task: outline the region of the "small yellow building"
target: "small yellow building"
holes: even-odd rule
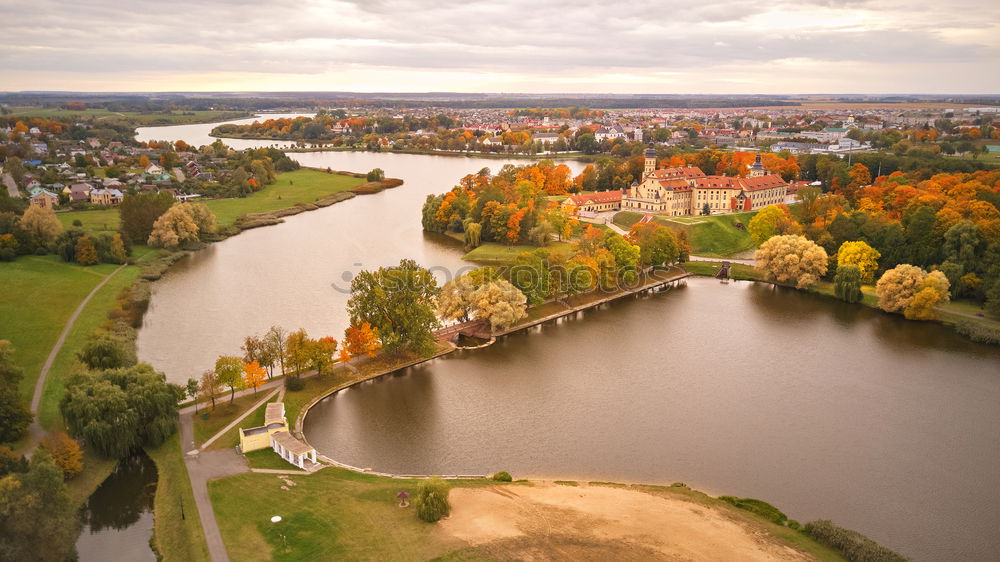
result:
[[[245,453],[261,449],[270,448],[291,464],[306,470],[313,470],[318,468],[315,449],[297,439],[289,432],[283,403],[277,402],[266,405],[264,426],[245,429],[240,428],[240,452]]]

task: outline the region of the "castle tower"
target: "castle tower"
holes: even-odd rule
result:
[[[757,177],[764,176],[766,173],[761,161],[761,154],[757,152],[754,164],[750,168],[749,177]]]
[[[646,149],[644,156],[644,170],[643,175],[644,177],[656,169],[657,158],[656,157],[656,150],[651,146]]]

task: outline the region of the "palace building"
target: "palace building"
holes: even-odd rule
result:
[[[707,176],[697,167],[656,168],[656,152],[651,148],[646,150],[644,172],[641,182],[634,182],[622,200],[622,209],[678,216],[700,214],[707,203],[713,213],[748,211],[784,202],[789,186],[779,175],[766,173],[758,153],[747,177]]]

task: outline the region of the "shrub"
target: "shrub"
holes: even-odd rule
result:
[[[447,483],[440,479],[434,478],[424,481],[418,490],[415,502],[417,515],[422,520],[431,523],[436,522],[442,518],[450,514],[450,505],[448,501],[448,497],[449,489]]]
[[[84,467],[82,460],[83,453],[77,441],[62,432],[49,433],[42,439],[41,446],[48,450],[52,457],[54,463],[62,470],[64,477],[68,479],[73,477],[80,473]]]
[[[305,382],[301,378],[297,377],[290,377],[292,376],[286,378],[285,382],[285,386],[288,391],[299,391],[303,390],[305,386]]]
[[[491,477],[492,480],[502,482],[511,482],[512,478],[510,474],[505,471],[494,473]]]
[[[787,520],[787,516],[774,506],[764,501],[752,498],[738,498],[731,496],[720,496],[719,499],[728,503],[738,508],[751,512],[779,525],[784,525]]]
[[[966,336],[976,342],[1000,345],[1000,329],[987,326],[972,321],[962,320],[956,324],[955,329],[958,333]]]
[[[896,562],[908,560],[905,557],[855,531],[836,526],[830,520],[818,520],[806,524],[804,528],[805,532],[817,541],[838,551],[848,560],[852,561],[877,562]]]

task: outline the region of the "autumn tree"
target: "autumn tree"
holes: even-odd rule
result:
[[[474,318],[488,320],[493,331],[505,330],[516,322],[526,317],[526,298],[524,294],[506,280],[499,279],[483,283],[470,294],[470,307]]]
[[[861,284],[870,284],[873,282],[875,273],[878,268],[878,259],[882,256],[879,252],[863,241],[849,241],[842,244],[839,249],[837,255],[838,272],[840,266],[851,265],[856,265],[859,270]]]
[[[274,362],[280,364],[282,374],[285,374],[285,352],[284,347],[287,334],[286,330],[279,326],[273,325],[263,337],[263,342],[262,346],[265,351],[265,356],[271,359],[269,370],[273,373]]]
[[[284,353],[284,365],[288,366],[288,371],[295,376],[300,376],[310,362],[310,351],[309,347],[310,339],[307,333],[304,329],[299,329],[288,334],[283,345]]]
[[[907,264],[902,264],[885,272],[878,281],[876,285],[876,293],[879,298],[878,307],[888,312],[903,312],[909,305],[915,294],[922,288],[922,283],[926,273],[918,267]]]
[[[243,363],[241,357],[229,356],[221,356],[216,360],[215,367],[215,372],[221,385],[229,388],[231,392],[231,404],[234,398],[235,390],[242,385]]]
[[[53,209],[31,205],[24,212],[19,222],[19,226],[24,230],[39,244],[43,246],[49,246],[63,230],[62,225],[56,216]]]
[[[351,356],[367,355],[373,358],[381,346],[377,332],[368,322],[363,322],[358,325],[351,324],[345,331],[345,337],[343,347]]]
[[[936,306],[949,301],[949,282],[944,274],[939,271],[933,271],[925,276],[921,282],[919,289],[913,296],[909,304],[904,311],[904,315],[907,319],[922,320],[932,320],[938,317]]]
[[[439,291],[436,281],[430,271],[417,265],[415,261],[403,259],[398,266],[381,268],[376,271],[362,271],[353,279],[348,307],[352,326],[367,322],[376,329],[384,348],[391,353],[407,352],[428,353],[432,348],[434,340],[432,331],[438,324],[434,311],[433,302]]]
[[[62,472],[45,449],[40,447],[32,456],[28,472],[8,475],[0,479],[0,556],[5,560],[31,560],[58,561],[75,559],[74,545],[78,534],[76,506],[69,496]]]
[[[119,207],[122,233],[134,243],[145,243],[149,238],[152,232],[154,223],[174,204],[174,197],[168,192],[153,193],[146,193],[125,195]]]
[[[173,249],[184,243],[196,241],[199,239],[199,229],[189,213],[180,205],[174,205],[156,220],[148,240],[149,246]]]
[[[80,473],[84,467],[82,460],[83,452],[77,441],[62,431],[48,433],[39,444],[48,451],[54,462],[60,469],[67,480]]]
[[[256,395],[257,388],[263,384],[265,380],[265,371],[256,360],[243,364],[243,385],[246,387],[252,388]]]
[[[676,236],[670,228],[651,222],[634,224],[629,233],[628,240],[637,245],[640,250],[640,262],[645,267],[674,263],[679,259],[679,249]]]
[[[75,249],[75,258],[77,263],[85,266],[98,264],[99,260],[96,248],[89,236],[82,236],[77,241]]]
[[[328,336],[309,341],[307,345],[307,351],[310,364],[317,372],[317,375],[322,375],[325,368],[335,362],[334,355],[337,349],[338,343],[333,337]]]
[[[828,257],[824,249],[801,235],[778,235],[767,239],[758,249],[755,254],[758,266],[765,274],[768,279],[783,284],[793,284],[800,289],[807,288],[816,282],[826,273],[828,266]]]
[[[213,411],[216,405],[215,399],[222,388],[219,378],[214,370],[205,370],[202,375],[199,382],[200,396],[202,400],[207,399],[211,401]]]
[[[127,259],[127,253],[121,233],[116,232],[112,237],[110,248],[110,256],[113,263],[120,264],[124,264]]]
[[[760,245],[773,236],[783,235],[802,234],[802,227],[795,221],[787,207],[783,205],[768,205],[755,214],[748,223],[747,229],[756,245]]]
[[[836,297],[849,303],[856,303],[861,301],[863,297],[861,289],[861,277],[860,268],[854,264],[846,264],[844,265],[838,265],[836,275],[834,280]]]

